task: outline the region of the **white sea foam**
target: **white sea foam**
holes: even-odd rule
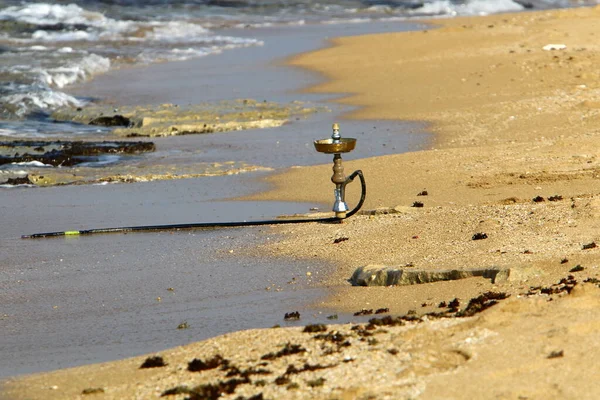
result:
[[[233,25],[233,27],[238,28],[246,29],[251,28],[268,28],[276,26],[302,26],[306,25],[306,22],[303,18],[298,20],[281,22],[272,22],[250,23],[242,23]]]
[[[4,184],[0,184],[0,188],[8,188],[25,187],[35,187],[35,185],[30,184],[12,185]]]
[[[0,11],[0,19],[12,19],[33,24],[53,24],[62,23],[79,24],[86,23],[91,20],[101,20],[105,18],[102,14],[83,10],[82,8],[74,4],[64,5],[60,5],[45,3],[34,3],[21,6],[12,6]]]
[[[85,80],[96,74],[107,72],[110,68],[111,63],[109,59],[95,54],[91,54],[76,62],[65,66],[44,70],[38,70],[39,73],[44,82],[49,85],[53,85],[59,88],[75,83],[75,82]]]
[[[10,129],[0,128],[0,136],[14,136],[17,132],[16,130]]]
[[[382,13],[389,13],[393,12],[393,8],[387,5],[375,5],[370,7],[369,6],[366,10],[369,12]],[[354,12],[358,11],[359,10],[354,10]]]
[[[121,159],[121,157],[117,155],[108,155],[100,157],[97,161],[94,161],[86,162],[78,164],[78,167],[94,167],[106,165],[111,164],[117,162]]]
[[[98,39],[98,35],[90,33],[86,31],[54,32],[50,32],[43,30],[36,30],[32,35],[33,40],[38,40],[49,42],[83,41],[85,40],[90,41],[94,41]]]
[[[109,30],[121,30],[128,29],[132,23],[125,21],[119,21],[106,17],[102,13],[86,10],[74,4],[65,5],[61,5],[45,3],[34,3],[21,6],[13,6],[0,10],[0,19],[9,20],[14,20],[38,25],[67,24],[81,24]]]
[[[89,30],[61,31],[48,31],[41,29],[33,32],[30,39],[11,39],[18,42],[37,41],[53,42],[70,41],[95,41],[101,38],[109,40],[122,40],[125,33],[135,30],[137,24],[132,21],[121,21],[108,18],[100,13],[86,10],[74,4],[66,5],[59,5],[44,3],[33,3],[28,5],[8,7],[0,11],[0,20],[13,20],[37,25],[72,24],[85,25],[94,29]]]
[[[11,163],[12,165],[27,166],[41,168],[55,168],[51,165],[45,164],[41,162],[37,161],[28,161],[30,162],[25,162]]]
[[[144,50],[138,57],[138,61],[145,63],[149,63],[171,61],[182,61],[194,58],[197,58],[209,55],[219,54],[224,50],[253,46],[261,46],[265,43],[259,40],[216,36],[205,42],[206,46],[198,48],[191,47],[183,49],[175,48],[168,51],[160,50]],[[210,45],[213,41],[219,45]]]
[[[472,0],[462,4],[455,4],[448,0],[440,0],[430,3],[426,3],[421,7],[410,11],[411,14],[440,15],[448,15],[452,16],[461,15],[484,15],[503,12],[518,11],[525,9],[522,5],[510,0]]]
[[[334,25],[338,24],[355,23],[366,23],[371,22],[374,20],[371,18],[354,18],[350,19],[332,20],[329,20],[323,21],[323,24]]]
[[[22,116],[26,114],[34,108],[43,109],[52,109],[64,106],[73,106],[78,107],[84,105],[84,102],[80,101],[74,97],[62,92],[45,89],[47,90],[28,91],[24,93],[16,93],[0,97],[0,103],[12,105],[15,109],[15,115]]]
[[[191,41],[203,40],[208,37],[210,31],[199,25],[181,21],[173,21],[169,22],[158,22],[148,24],[152,28],[145,33],[144,39],[166,42]]]

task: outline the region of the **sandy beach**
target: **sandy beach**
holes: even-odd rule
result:
[[[4,383],[2,396],[12,399],[141,398],[308,399],[539,399],[596,399],[600,393],[595,377],[598,371],[596,329],[600,315],[598,225],[600,210],[598,175],[600,95],[598,80],[600,7],[430,21],[436,29],[335,39],[329,48],[294,57],[289,63],[322,74],[327,80],[307,90],[313,93],[343,93],[338,101],[358,108],[340,122],[343,136],[352,137],[353,120],[425,121],[435,136],[431,149],[402,154],[345,161],[346,173],[360,168],[366,176],[368,189],[364,212],[339,224],[316,224],[274,228],[268,232],[273,241],[244,249],[250,254],[323,261],[336,268],[320,285],[332,294],[314,306],[346,312],[366,310],[350,324],[327,323],[297,327],[242,331],[140,357],[15,378]],[[245,199],[331,203],[331,163],[315,166],[296,167],[268,179],[274,189]],[[399,286],[352,287],[348,281],[359,267],[370,271],[419,270],[426,276],[446,271],[501,270],[496,280],[482,277]],[[348,198],[351,208],[357,199],[358,183],[349,185]],[[361,136],[357,147],[370,140]]]

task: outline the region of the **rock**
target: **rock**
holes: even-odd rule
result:
[[[179,106],[171,104],[139,106],[118,106],[119,115],[114,115],[115,108],[104,105],[91,105],[79,110],[69,107],[60,108],[52,113],[52,118],[58,121],[70,121],[116,128],[111,132],[117,136],[130,137],[153,137],[233,131],[252,129],[279,127],[293,118],[300,118],[318,112],[328,110],[322,107],[313,107],[303,103],[281,104],[246,100],[240,100]]]
[[[379,215],[396,214],[401,212],[395,208],[387,207],[378,207],[378,208],[370,210],[365,210],[360,213],[362,215]]]
[[[92,119],[89,123],[89,125],[105,126],[110,127],[117,126],[121,126],[130,127],[131,123],[130,119],[121,115],[115,115],[113,116],[104,116]]]
[[[490,279],[495,283],[501,280],[507,280],[510,274],[510,269],[488,268],[461,270],[438,270],[430,271],[414,269],[413,268],[407,269],[397,266],[371,265],[366,265],[356,269],[349,281],[355,286],[377,286],[408,285],[462,279],[477,276]]]
[[[0,185],[17,185],[34,184],[30,180],[28,175],[24,177],[9,178],[4,182],[0,182]]]
[[[511,268],[507,277],[508,281],[515,282],[526,281],[532,278],[544,275],[545,273],[541,269],[533,267],[526,267],[524,268]]]

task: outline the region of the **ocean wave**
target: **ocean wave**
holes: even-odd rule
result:
[[[21,6],[12,6],[0,11],[0,19],[10,19],[25,22],[31,24],[56,24],[60,23],[75,24],[83,24],[89,22],[101,22],[106,18],[100,13],[91,12],[83,9],[75,4],[63,5],[44,3],[34,3]]]
[[[45,110],[66,106],[81,107],[86,103],[63,92],[53,90],[49,88],[38,85],[22,85],[12,84],[12,90],[8,90],[11,94],[0,97],[0,110],[8,118],[12,113],[18,117],[24,117],[31,112],[38,109]]]
[[[110,68],[111,63],[109,59],[95,54],[90,54],[77,62],[51,69],[38,71],[41,77],[46,84],[55,86],[61,88],[79,81],[85,80],[96,74],[107,72]]]
[[[29,184],[22,184],[14,185],[4,184],[0,184],[0,188],[10,188],[27,187],[35,187],[35,185]]]
[[[51,165],[45,164],[41,162],[37,161],[28,161],[30,162],[25,162],[11,163],[11,165],[26,166],[41,168],[55,168]]]
[[[92,161],[86,162],[78,164],[78,167],[101,167],[119,162],[122,158],[122,157],[115,155],[110,155],[108,156],[102,156],[97,158],[99,159]]]
[[[98,35],[85,31],[52,32],[48,32],[44,30],[37,30],[31,35],[31,39],[35,41],[59,42],[82,41],[86,40],[89,41],[94,41],[98,40]]]
[[[462,15],[466,16],[471,15],[485,15],[504,12],[520,11],[524,9],[524,6],[512,0],[473,0],[462,3],[458,3],[447,0],[440,0],[429,3],[426,3],[421,7],[413,9],[408,11],[409,14],[418,15],[428,15],[457,16]]]
[[[58,26],[67,30],[71,27],[91,27],[100,28],[104,30],[124,31],[130,29],[132,24],[130,21],[121,21],[109,18],[107,18],[103,13],[86,10],[75,4],[63,5],[44,3],[33,3],[17,6],[13,6],[0,10],[0,20],[11,20],[34,25],[51,27],[55,31]]]

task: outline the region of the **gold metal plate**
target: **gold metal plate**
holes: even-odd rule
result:
[[[315,140],[314,143],[315,149],[319,152],[325,153],[327,154],[344,153],[352,151],[355,147],[356,143],[356,138],[342,138],[337,142],[330,138],[330,139]]]

